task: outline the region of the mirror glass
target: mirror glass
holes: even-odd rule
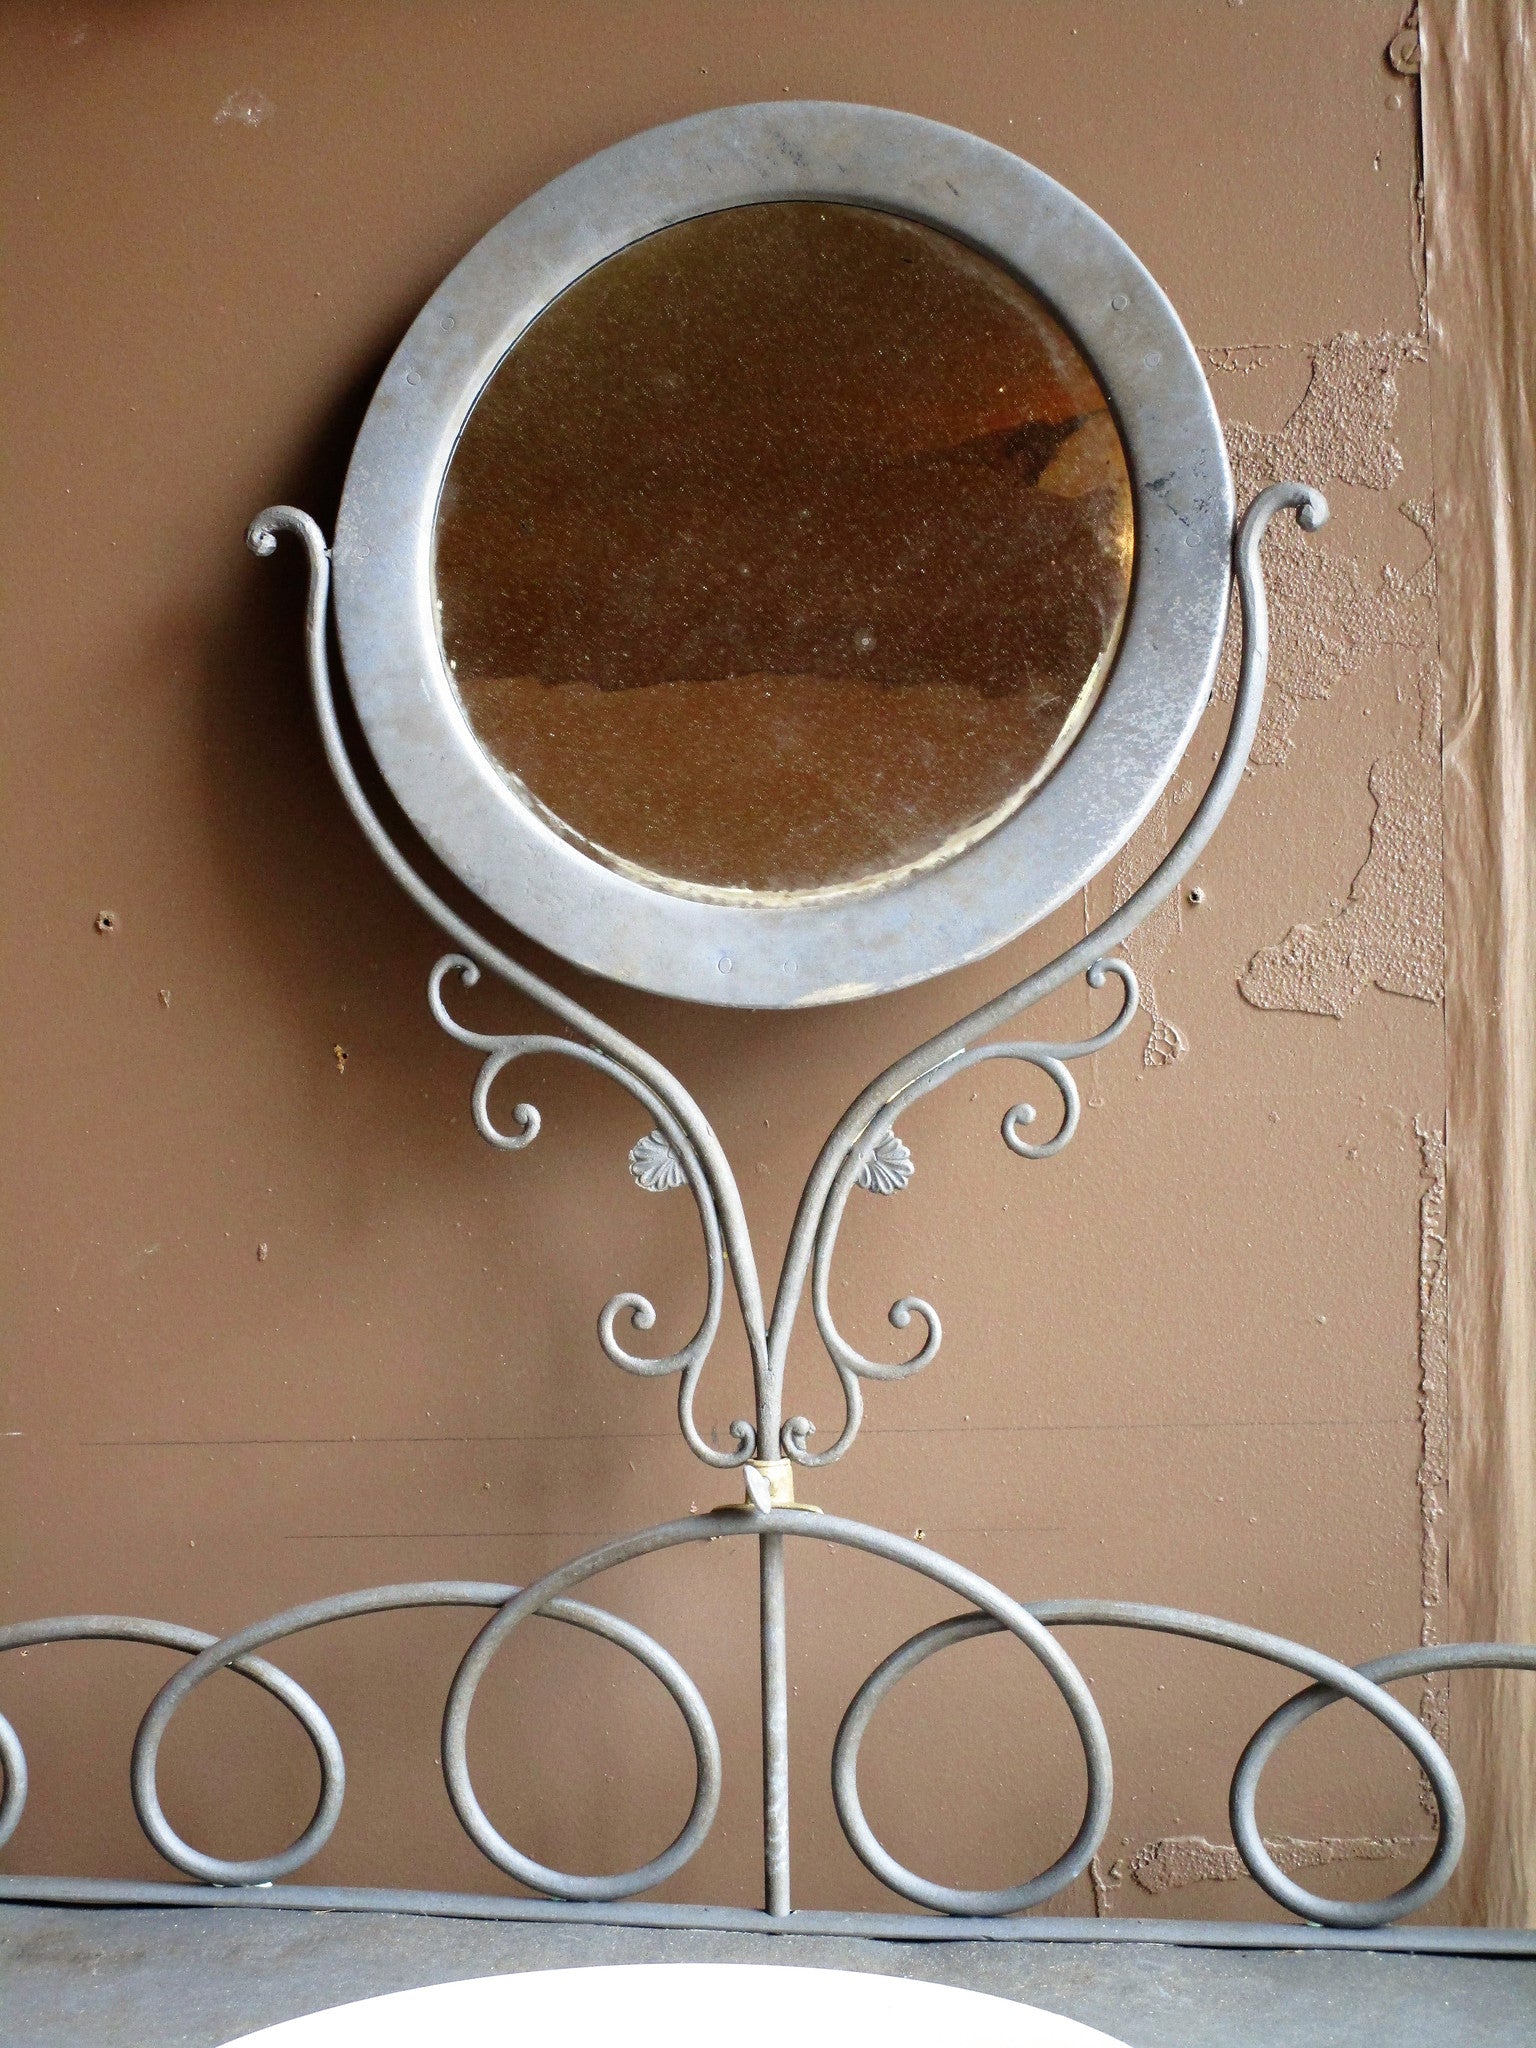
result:
[[[1133,557],[1132,495],[1123,446],[1103,392],[1079,348],[1036,295],[993,260],[929,226],[866,207],[794,201],[729,208],[654,233],[588,271],[540,314],[504,357],[469,416],[445,478],[434,542],[441,643],[464,713],[484,750],[549,821],[595,856],[655,886],[718,898],[784,898],[876,887],[952,856],[1011,813],[1061,758],[1086,719],[1111,665],[1128,603]]]

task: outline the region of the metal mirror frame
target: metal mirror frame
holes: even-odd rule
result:
[[[1176,313],[1150,274],[1108,225],[1058,183],[997,145],[919,116],[866,106],[803,102],[729,107],[645,132],[581,163],[513,210],[471,250],[428,301],[386,370],[353,449],[333,549],[337,627],[350,688],[373,756],[414,827],[477,897],[519,930],[587,970],[662,994],[736,1007],[783,1008],[849,1000],[912,984],[986,955],[1046,917],[1116,855],[1172,776],[1208,698],[1227,616],[1234,505],[1224,445],[1206,379]],[[440,488],[467,416],[509,348],[551,300],[599,262],[642,237],[702,213],[791,198],[865,204],[930,224],[995,258],[1038,292],[1076,338],[1110,397],[1132,471],[1137,555],[1130,608],[1114,669],[1081,735],[1044,784],[1000,825],[949,861],[885,886],[784,904],[716,902],[646,884],[595,859],[540,817],[476,739],[449,679],[437,627],[431,566]]]

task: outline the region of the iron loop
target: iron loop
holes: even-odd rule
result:
[[[1458,1860],[1465,1835],[1464,1802],[1452,1766],[1427,1729],[1379,1681],[1437,1667],[1420,1660],[1453,1652],[1412,1652],[1355,1670],[1300,1643],[1221,1618],[1140,1603],[1086,1600],[1059,1600],[1029,1604],[1029,1616],[1052,1631],[1063,1626],[1120,1627],[1185,1637],[1259,1657],[1321,1681],[1273,1714],[1249,1743],[1232,1782],[1231,1811],[1236,1844],[1255,1881],[1286,1909],[1327,1926],[1372,1927],[1402,1916],[1397,1894],[1381,1902],[1340,1902],[1304,1891],[1281,1872],[1262,1842],[1253,1813],[1253,1794],[1263,1765],[1292,1726],[1339,1698],[1350,1697],[1404,1743],[1428,1779],[1441,1813],[1441,1841],[1418,1885],[1435,1872],[1438,1882],[1414,1904],[1440,1890]],[[951,1618],[909,1639],[878,1667],[855,1698],[838,1737],[839,1750],[847,1739],[853,1756],[875,1705],[891,1685],[938,1650],[968,1637],[995,1631],[1001,1624],[984,1613]],[[1471,1653],[1497,1651],[1501,1660],[1536,1667],[1536,1649],[1476,1644]],[[919,1903],[936,1903],[948,1888],[928,1886],[926,1895],[903,1891]],[[1017,1907],[940,1905],[946,1911],[1017,1911]],[[883,1867],[869,1860],[850,1831],[850,1840],[872,1870],[899,1891]],[[862,1704],[863,1712],[850,1736],[848,1730]],[[956,1897],[1004,1896],[955,1893]]]
[[[1084,1870],[1107,1827],[1112,1793],[1110,1757],[1106,1738],[1101,1750],[1090,1737],[1052,1658],[1042,1655],[1032,1634],[991,1612],[956,1616],[923,1630],[896,1649],[865,1680],[844,1715],[833,1750],[832,1783],[834,1801],[843,1832],[864,1865],[889,1888],[917,1904],[952,1915],[985,1916],[1019,1913],[1055,1895]],[[1000,1632],[1013,1633],[1039,1656],[1073,1710],[1088,1775],[1088,1794],[1082,1828],[1068,1851],[1045,1871],[1021,1884],[990,1890],[956,1888],[926,1879],[904,1867],[879,1843],[864,1814],[857,1790],[858,1753],[879,1702],[903,1679],[936,1652],[973,1637]],[[1066,1665],[1079,1685],[1083,1683],[1074,1665]],[[1064,1662],[1066,1657],[1048,1636]]]
[[[339,1818],[345,1790],[345,1763],[340,1741],[326,1715],[312,1697],[276,1667],[229,1648],[241,1639],[200,1637],[206,1647],[168,1681],[151,1703],[137,1731],[131,1760],[130,1788],[139,1824],[152,1845],[174,1866],[205,1882],[227,1887],[268,1883],[299,1869],[327,1842]],[[158,1761],[161,1742],[173,1716],[193,1690],[216,1671],[228,1668],[253,1678],[295,1715],[310,1740],[320,1772],[320,1789],[310,1822],[288,1848],[263,1858],[236,1860],[209,1855],[182,1840],[165,1817],[158,1790]]]
[[[713,1825],[720,1798],[722,1767],[718,1737],[704,1700],[686,1671],[664,1648],[633,1625],[603,1611],[561,1598],[537,1599],[547,1580],[511,1599],[493,1616],[471,1645],[456,1674],[445,1711],[442,1744],[445,1783],[459,1821],[481,1852],[502,1870],[535,1891],[561,1899],[610,1901],[632,1896],[670,1878],[692,1858]],[[606,1875],[569,1874],[542,1864],[507,1841],[489,1820],[475,1793],[467,1759],[468,1722],[477,1689],[497,1651],[521,1622],[534,1614],[576,1623],[628,1652],[661,1681],[683,1716],[694,1750],[697,1783],[689,1813],[675,1840],[651,1861],[631,1871]]]
[[[147,1775],[141,1780],[138,1757],[146,1726],[165,1695],[224,1645],[207,1632],[141,1617],[88,1615],[56,1618],[0,1628],[0,1652],[64,1642],[94,1640],[137,1643],[184,1652],[192,1659],[155,1698],[136,1739],[131,1789],[139,1822],[149,1840],[173,1865],[190,1875],[218,1884],[262,1882],[266,1876],[247,1876],[242,1873],[255,1867],[208,1857],[181,1841],[164,1818],[154,1777],[159,1734],[149,1749]],[[319,1704],[287,1674],[261,1658],[242,1653],[243,1645],[208,1669],[229,1667],[270,1693],[300,1722],[315,1749],[322,1775],[321,1796],[310,1831],[321,1818],[331,1784],[329,1772],[342,1770],[340,1746]],[[4,1767],[5,1793],[0,1803],[0,1845],[10,1838],[21,1818],[27,1795],[27,1771],[23,1749],[10,1724],[0,1719],[0,1763]],[[296,1868],[315,1851],[309,1848],[286,1868]],[[342,1792],[338,1783],[333,1800],[338,1811]],[[324,1835],[335,1825],[333,1814]]]
[[[249,1654],[273,1642],[340,1620],[362,1615],[444,1605],[499,1608],[518,1593],[517,1587],[489,1582],[429,1581],[386,1586],[333,1596],[293,1608],[219,1640],[186,1629],[174,1632],[188,1640],[178,1647],[206,1647],[162,1688],[143,1719],[134,1745],[131,1784],[141,1827],[161,1853],[183,1870],[212,1884],[239,1886],[265,1883],[293,1873],[325,1846],[339,1817],[345,1790],[345,1764],[338,1739],[318,1705],[285,1674]],[[193,1690],[217,1670],[236,1668],[264,1685],[296,1713],[315,1748],[321,1771],[321,1790],[311,1822],[288,1848],[271,1856],[239,1862],[210,1857],[182,1842],[167,1823],[159,1800],[156,1778],[159,1748],[171,1719]],[[603,1635],[614,1629],[664,1656],[641,1632],[577,1602],[552,1603],[551,1616]]]
[[[1088,1787],[1082,1823],[1065,1853],[1026,1888],[1028,1904],[1059,1892],[1086,1869],[1107,1827],[1112,1796],[1112,1762],[1102,1719],[1086,1683],[1065,1650],[1029,1611],[977,1574],[912,1540],[866,1525],[795,1506],[762,1511],[734,1508],[664,1524],[615,1540],[558,1568],[511,1600],[478,1636],[456,1678],[443,1725],[444,1770],[462,1823],[490,1859],[527,1883],[572,1899],[626,1897],[674,1873],[696,1849],[713,1817],[713,1802],[702,1825],[703,1771],[694,1813],[670,1850],[642,1869],[619,1877],[574,1879],[536,1864],[501,1839],[475,1802],[464,1759],[466,1724],[475,1686],[505,1638],[533,1613],[554,1612],[554,1602],[576,1585],[637,1557],[695,1542],[750,1537],[810,1537],[870,1554],[915,1571],[975,1605],[990,1626],[1013,1632],[1043,1663],[1068,1706],[1087,1760]],[[927,1905],[945,1892],[890,1860],[861,1819],[854,1786],[849,1808],[856,1826],[843,1825],[856,1852],[893,1891]],[[959,1911],[996,1910],[967,1903],[939,1910]],[[961,1901],[993,1895],[953,1893]]]
[[[1277,1748],[1301,1724],[1346,1696],[1339,1688],[1320,1682],[1293,1696],[1266,1719],[1254,1733],[1241,1756],[1230,1789],[1230,1814],[1236,1845],[1256,1880],[1277,1903],[1301,1917],[1334,1926],[1367,1927],[1386,1925],[1416,1911],[1438,1896],[1453,1874],[1464,1845],[1465,1821],[1459,1787],[1448,1761],[1441,1756],[1443,1777],[1426,1769],[1442,1818],[1435,1848],[1420,1874],[1406,1885],[1376,1900],[1360,1903],[1331,1900],[1306,1890],[1279,1868],[1263,1843],[1254,1810],[1259,1780]],[[1422,1647],[1357,1666],[1357,1676],[1378,1686],[1404,1678],[1465,1669],[1536,1670],[1536,1645],[1474,1643]]]

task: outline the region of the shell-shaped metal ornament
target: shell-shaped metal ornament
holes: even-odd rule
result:
[[[680,1159],[669,1142],[660,1132],[654,1130],[636,1142],[628,1155],[631,1174],[639,1187],[646,1192],[663,1193],[683,1186],[686,1178]]]
[[[893,1195],[905,1189],[916,1170],[910,1150],[893,1131],[882,1139],[862,1165],[858,1175],[858,1185],[878,1195]]]

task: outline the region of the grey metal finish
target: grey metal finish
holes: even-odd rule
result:
[[[1450,1668],[1536,1669],[1536,1647],[1484,1644],[1418,1650],[1353,1669],[1308,1647],[1234,1622],[1142,1604],[1085,1600],[1026,1605],[924,1545],[794,1503],[793,1471],[843,1455],[858,1433],[862,1379],[900,1377],[930,1362],[941,1342],[937,1312],[913,1296],[893,1305],[893,1324],[922,1320],[925,1339],[905,1363],[889,1368],[861,1358],[834,1329],[826,1280],[846,1200],[908,1103],[983,1059],[1019,1060],[1047,1078],[1062,1105],[1057,1131],[1039,1143],[1023,1137],[1035,1111],[1021,1102],[1003,1119],[1003,1140],[1026,1161],[1048,1157],[1071,1140],[1079,1107],[1070,1063],[1112,1040],[1135,1010],[1135,976],[1107,952],[1179,884],[1238,787],[1259,717],[1268,635],[1257,549],[1271,517],[1289,507],[1309,529],[1327,516],[1321,497],[1299,484],[1263,492],[1243,520],[1234,549],[1246,636],[1233,721],[1213,779],[1181,838],[1131,901],[1066,953],[897,1062],[860,1094],[831,1135],[806,1184],[768,1318],[738,1188],[702,1110],[660,1062],[487,941],[432,891],[393,843],[369,805],[340,737],[326,651],[327,547],[312,519],[287,507],[263,514],[251,528],[251,546],[270,554],[281,531],[298,535],[309,553],[308,653],[317,714],[333,772],[360,825],[395,877],[462,949],[434,968],[428,998],[443,1028],[483,1057],[473,1096],[476,1125],[492,1144],[518,1151],[538,1135],[538,1111],[520,1103],[507,1130],[491,1117],[491,1086],[511,1064],[535,1053],[576,1058],[617,1080],[655,1122],[654,1181],[687,1186],[700,1214],[709,1276],[705,1314],[692,1340],[662,1359],[631,1353],[616,1335],[621,1315],[643,1333],[655,1312],[639,1294],[616,1295],[597,1320],[600,1347],[624,1371],[678,1376],[681,1432],[702,1461],[744,1470],[745,1506],[663,1524],[605,1544],[525,1587],[449,1581],[385,1587],[313,1601],[216,1641],[200,1631],[131,1617],[77,1616],[0,1628],[0,1650],[88,1638],[159,1642],[191,1657],[152,1701],[136,1739],[130,1783],[142,1827],[164,1857],[202,1884],[178,1889],[21,1879],[0,1881],[0,1897],[144,1900],[169,1895],[206,1904],[281,1904],[281,1895],[253,1888],[300,1869],[332,1834],[345,1794],[342,1751],[324,1711],[295,1681],[256,1654],[290,1635],[358,1615],[440,1603],[493,1609],[454,1677],[443,1721],[443,1762],[448,1796],[464,1828],[493,1865],[547,1895],[547,1901],[416,1901],[400,1908],[648,1926],[770,1927],[1014,1941],[1050,1939],[1045,1923],[1001,1918],[1054,1896],[1087,1866],[1108,1824],[1112,1774],[1108,1739],[1090,1691],[1054,1631],[1084,1625],[1180,1634],[1275,1662],[1314,1681],[1258,1729],[1237,1765],[1230,1798],[1235,1841],[1252,1876],[1281,1906],[1338,1930],[1328,1938],[1344,1945],[1430,1901],[1446,1884],[1462,1848],[1465,1812],[1453,1770],[1425,1727],[1383,1687],[1390,1679]],[[1048,1670],[1076,1727],[1088,1774],[1084,1816],[1075,1838],[1049,1868],[997,1892],[962,1892],[902,1868],[874,1837],[857,1799],[858,1745],[884,1693],[933,1653],[972,1634],[1008,1631]],[[476,1689],[506,1637],[537,1615],[584,1627],[636,1656],[666,1686],[688,1725],[698,1769],[694,1805],[677,1839],[642,1867],[609,1878],[562,1872],[536,1863],[495,1831],[478,1804],[467,1764],[467,1729]],[[859,1550],[949,1588],[969,1609],[900,1645],[864,1682],[845,1716],[832,1761],[836,1809],[852,1847],[891,1890],[945,1919],[791,1913],[784,1548],[800,1536]],[[628,1622],[569,1596],[589,1580],[647,1554],[739,1536],[759,1544],[766,1912],[624,1903],[684,1867],[712,1823],[722,1783],[718,1742],[704,1700],[668,1651]],[[1431,1786],[1441,1814],[1440,1838],[1424,1872],[1389,1898],[1363,1904],[1322,1899],[1286,1878],[1265,1848],[1253,1807],[1260,1775],[1278,1743],[1307,1717],[1342,1698],[1356,1702],[1407,1746]],[[321,1789],[314,1817],[286,1851],[240,1864],[208,1856],[174,1835],[159,1804],[155,1775],[159,1746],[176,1711],[208,1676],[230,1667],[264,1686],[300,1719],[320,1761]],[[696,1430],[691,1401],[722,1317],[727,1265],[752,1352],[756,1414],[734,1424],[735,1452],[717,1452]],[[781,1414],[788,1332],[809,1278],[813,1314],[844,1394],[844,1422],[827,1451],[810,1452],[811,1421]],[[1115,984],[1120,1008],[1099,1033],[1071,1045],[985,1037],[1079,973],[1096,989]],[[472,982],[484,967],[544,1005],[572,1034],[475,1034],[453,1020],[443,996],[450,975]],[[0,1718],[0,1844],[15,1830],[26,1798],[25,1758],[15,1732]],[[364,1895],[305,1886],[286,1896],[355,1909]],[[1485,1932],[1473,1938],[1494,1949],[1530,1943]],[[1400,1938],[1432,1948],[1436,1931],[1415,1929]],[[1285,1929],[1285,1941],[1322,1939],[1304,1929]]]
[[[1280,1743],[1299,1725],[1344,1695],[1327,1682],[1310,1688],[1276,1710],[1251,1738],[1232,1780],[1230,1811],[1235,1840],[1248,1867],[1261,1872],[1266,1891],[1288,1910],[1309,1918],[1324,1917],[1337,1926],[1373,1926],[1381,1920],[1312,1893],[1279,1870],[1262,1839],[1254,1806],[1260,1775]],[[1377,1685],[1408,1677],[1463,1670],[1494,1669],[1536,1671],[1536,1645],[1497,1645],[1465,1643],[1425,1647],[1377,1659],[1360,1667],[1357,1675]],[[1442,1822],[1440,1839],[1426,1869],[1413,1881],[1375,1904],[1378,1915],[1385,1908],[1392,1918],[1400,1918],[1430,1902],[1447,1881],[1457,1855],[1448,1850],[1449,1831]]]
[[[1230,1806],[1235,1839],[1252,1876],[1289,1909],[1337,1926],[1374,1927],[1428,1902],[1446,1885],[1466,1840],[1464,1802],[1449,1763],[1424,1725],[1380,1687],[1376,1666],[1350,1670],[1327,1656],[1270,1633],[1202,1615],[1140,1603],[1060,1600],[1032,1605],[1034,1617],[1049,1626],[1119,1627],[1179,1636],[1236,1650],[1316,1677],[1319,1685],[1294,1699],[1263,1725],[1245,1751],[1233,1780]],[[1274,1863],[1257,1827],[1253,1804],[1259,1772],[1286,1732],[1322,1707],[1346,1698],[1365,1708],[1405,1744],[1432,1786],[1440,1818],[1438,1841],[1428,1864],[1411,1886],[1385,1900],[1358,1904],[1323,1899],[1296,1886]],[[878,1704],[893,1686],[939,1650],[997,1629],[999,1624],[983,1612],[955,1617],[921,1631],[888,1655],[864,1683],[844,1716],[833,1752],[833,1795],[844,1832],[867,1867],[888,1886],[919,1903],[950,1913],[1008,1911],[1029,1902],[970,1894],[931,1884],[896,1864],[871,1833],[858,1802],[856,1774],[859,1745]],[[1420,1672],[1444,1668],[1536,1668],[1536,1650],[1478,1645],[1384,1660]]]
[[[0,1912],[28,1905],[91,1909],[218,1908],[273,1914],[386,1915],[443,1922],[522,1923],[545,1930],[568,1928],[767,1935],[787,1944],[805,1936],[920,1946],[992,1948],[1074,1946],[1378,1954],[1536,1960],[1536,1929],[1411,1923],[1364,1930],[1278,1922],[1046,1916],[990,1918],[797,1909],[785,1917],[754,1908],[645,1902],[569,1902],[501,1893],[455,1893],[348,1886],[208,1887],[186,1883],[36,1876],[0,1876]]]
[[[785,1536],[807,1536],[898,1563],[957,1593],[1025,1644],[1044,1666],[1064,1698],[1083,1746],[1089,1781],[1083,1821],[1071,1845],[1051,1867],[1000,1905],[969,1894],[963,1911],[1012,1911],[1054,1896],[1086,1868],[1109,1822],[1111,1767],[1107,1735],[1088,1686],[1053,1636],[1023,1607],[976,1574],[908,1538],[798,1507],[769,1509],[728,1509],[663,1525],[609,1543],[545,1575],[493,1617],[469,1651],[454,1683],[444,1724],[443,1767],[450,1786],[467,1779],[462,1716],[455,1711],[460,1689],[477,1684],[492,1656],[520,1622],[541,1611],[545,1603],[597,1575],[640,1556],[686,1544],[744,1536],[757,1536],[782,1574],[781,1547]],[[764,1604],[763,1655],[766,1666],[781,1671],[784,1651],[784,1607],[771,1601]],[[788,1911],[788,1868],[769,1861],[769,1913]],[[787,1853],[787,1825],[776,1829],[780,1799],[787,1805],[787,1789],[770,1780],[766,1834],[771,1843],[776,1832]],[[503,1861],[483,1840],[484,1852]]]
[[[764,1534],[759,1545],[760,1609],[760,1650],[763,1789],[764,1875],[765,1911],[778,1919],[791,1913],[788,1690],[786,1665],[787,1619],[783,1538],[776,1534]]]
[[[520,929],[587,969],[660,992],[718,1004],[767,1008],[840,1001],[906,985],[990,952],[1065,901],[1131,837],[1173,772],[1207,701],[1227,612],[1233,503],[1224,445],[1204,375],[1175,312],[1144,266],[1103,221],[1057,183],[996,145],[918,116],[869,107],[785,102],[716,110],[630,139],[572,169],[512,212],[465,257],[422,310],[385,373],[354,448],[334,548],[338,629],[349,682],[373,754],[414,825],[475,894]],[[1010,818],[954,859],[890,885],[777,902],[721,899],[643,883],[592,857],[538,815],[472,735],[441,654],[432,577],[433,532],[442,481],[468,413],[508,348],[551,299],[595,264],[641,236],[699,214],[748,203],[812,198],[868,204],[931,224],[990,254],[1034,286],[1075,335],[1111,396],[1131,465],[1137,528],[1133,599],[1113,672],[1083,733],[1051,776]]]
[[[290,1679],[251,1654],[288,1636],[348,1617],[430,1605],[475,1605],[495,1610],[459,1666],[443,1718],[443,1768],[450,1799],[471,1840],[501,1869],[547,1895],[599,1914],[682,1869],[708,1832],[720,1796],[720,1754],[708,1708],[673,1658],[630,1623],[567,1596],[572,1588],[640,1557],[683,1545],[755,1537],[782,1585],[782,1543],[793,1536],[849,1547],[917,1572],[968,1600],[973,1611],[928,1628],[883,1660],[854,1697],[833,1749],[833,1790],[839,1818],[854,1850],[884,1883],[911,1902],[953,1916],[966,1933],[1056,1895],[1085,1869],[1109,1822],[1112,1776],[1108,1739],[1090,1691],[1052,1631],[1071,1626],[1121,1627],[1189,1637],[1268,1659],[1318,1681],[1267,1721],[1245,1751],[1233,1787],[1233,1831],[1254,1879],[1293,1911],[1294,1883],[1275,1870],[1252,1816],[1258,1773],[1282,1736],[1323,1706],[1351,1698],[1405,1743],[1429,1779],[1443,1816],[1440,1842],[1420,1879],[1382,1901],[1340,1902],[1301,1893],[1299,1906],[1318,1922],[1344,1929],[1377,1928],[1430,1901],[1448,1882],[1465,1838],[1463,1804],[1452,1768],[1424,1726],[1382,1687],[1382,1680],[1448,1668],[1536,1669],[1536,1646],[1464,1645],[1408,1653],[1355,1670],[1301,1644],[1222,1619],[1136,1603],[1066,1600],[1022,1606],[977,1574],[910,1539],[801,1507],[719,1510],[621,1537],[553,1571],[528,1588],[468,1582],[429,1582],[371,1589],[308,1603],[214,1642],[198,1631],[125,1617],[69,1617],[0,1628],[0,1651],[84,1638],[153,1642],[198,1653],[156,1694],[135,1742],[131,1789],[144,1832],[170,1863],[207,1885],[259,1887],[303,1867],[329,1839],[341,1811],[345,1777],[339,1742],[321,1707]],[[1064,1698],[1083,1748],[1089,1791],[1074,1841],[1046,1871],[1005,1891],[979,1893],[937,1885],[901,1867],[878,1843],[858,1806],[857,1749],[880,1698],[928,1656],[970,1636],[999,1629],[1010,1632],[1042,1661]],[[468,1715],[487,1668],[512,1631],[536,1615],[574,1623],[626,1649],[662,1679],[686,1717],[698,1766],[698,1786],[689,1819],[671,1847],[635,1871],[599,1878],[553,1870],[526,1857],[491,1827],[474,1794],[466,1754]],[[166,1825],[155,1790],[154,1759],[173,1715],[200,1683],[230,1666],[259,1681],[295,1713],[313,1742],[323,1778],[315,1815],[294,1843],[274,1856],[241,1864],[210,1857],[181,1841]],[[787,1923],[789,1916],[787,1830],[779,1857],[768,1854],[767,1920]],[[104,1897],[99,1888],[17,1878],[0,1885],[0,1897]],[[26,1793],[24,1770],[9,1778],[0,1819],[0,1844],[19,1823]],[[782,1661],[784,1608],[764,1605],[765,1620],[779,1624],[773,1643],[765,1627],[765,1669]],[[657,1908],[690,1924],[716,1924],[710,1909]],[[345,1901],[345,1891],[320,1887],[303,1893],[313,1904]],[[822,1916],[831,1925],[867,1925],[868,1916]],[[771,1797],[766,1812],[765,1845],[775,1841]],[[231,1894],[192,1892],[190,1897],[224,1904]]]

